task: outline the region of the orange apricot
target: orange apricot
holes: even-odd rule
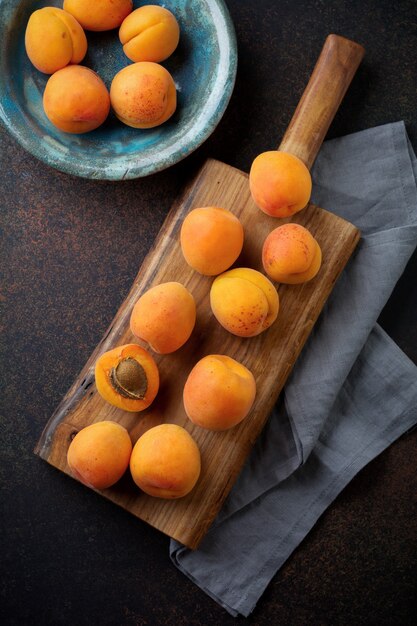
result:
[[[133,8],[133,0],[64,0],[63,8],[74,16],[84,29],[92,31],[104,31],[118,28]]]
[[[252,337],[259,334],[271,326],[276,319],[279,311],[279,298],[277,290],[267,277],[260,272],[251,268],[235,268],[220,274],[213,282],[210,292],[210,301],[212,312],[221,325],[232,334],[242,337]]]
[[[183,220],[180,235],[180,240],[182,252],[187,263],[200,274],[212,276],[220,274],[226,270],[236,261],[243,247],[244,235],[243,226],[237,217],[229,210],[222,208],[209,206],[211,207],[194,208]]]
[[[144,5],[135,10],[126,17],[119,30],[119,39],[123,46],[124,52],[129,59],[135,62],[146,61],[161,62],[168,58],[174,51],[178,45],[180,32],[178,23],[172,12],[165,8],[157,5]]]
[[[117,73],[113,79],[110,90],[111,103],[114,111],[119,120],[129,126],[137,128],[150,128],[158,126],[165,122],[172,116],[176,109],[177,101],[175,83],[170,73],[162,66],[157,63],[145,61],[128,65]]]
[[[201,468],[200,451],[195,441],[187,431],[179,425],[166,423],[150,428],[138,439],[133,449],[130,460],[130,470],[134,481],[140,489],[149,495],[156,497],[174,499],[182,497],[189,493],[194,487],[199,477]]]
[[[112,405],[127,411],[136,412],[145,410],[154,401],[159,389],[159,373],[157,365],[149,352],[137,344],[124,344],[104,353],[98,358],[95,367],[95,379],[97,390],[101,397]]]
[[[96,489],[105,489],[115,484],[123,475],[128,467],[132,448],[132,443],[128,431],[118,423],[113,421],[100,421],[92,424],[80,430],[71,442],[67,452],[67,462],[73,476],[86,485]]]
[[[310,199],[312,186],[311,175],[305,164],[297,157],[289,153],[275,150],[262,153],[256,157],[252,164],[249,177],[250,190],[254,201],[259,208],[268,215],[281,218],[288,217],[305,208]]]
[[[196,304],[193,296],[181,283],[173,281],[159,284],[146,291],[135,304],[132,311],[130,321],[130,329],[134,336],[148,343],[152,350],[161,354],[172,353],[181,347],[189,338],[193,330],[196,319]]]
[[[61,9],[54,7],[44,7],[33,12],[28,21],[25,33],[25,46],[27,54],[32,64],[40,71],[46,74],[51,74],[69,64],[77,64],[81,62],[87,51],[87,40],[83,29],[71,14]]]
[[[262,260],[265,271],[269,277],[278,282],[290,284],[298,284],[306,282],[315,277],[321,266],[322,255],[320,246],[308,229],[298,224],[292,223],[287,223],[273,230],[264,241],[262,253]]]
[[[253,404],[256,393],[256,384],[253,375],[245,366],[229,356],[223,355],[208,355],[197,362],[188,376],[183,391],[183,400],[186,414],[193,423],[210,430],[226,430],[240,423],[248,414]]]
[[[70,65],[56,72],[48,79],[43,96],[43,105],[45,113],[52,124],[62,131],[69,133],[84,133],[95,129],[105,121],[108,115],[110,108],[109,94],[103,81],[94,71],[86,67],[78,65]]]

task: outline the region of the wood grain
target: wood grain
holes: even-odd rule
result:
[[[171,209],[152,248],[141,267],[130,291],[106,333],[47,425],[35,449],[38,455],[65,473],[70,473],[66,460],[68,445],[78,430],[93,422],[108,419],[122,423],[129,431],[133,442],[150,427],[163,422],[173,422],[185,427],[199,444],[202,458],[202,472],[196,487],[189,495],[178,500],[162,500],[144,495],[134,484],[128,474],[112,488],[102,491],[103,495],[153,526],[191,548],[196,548],[209,528],[237,477],[255,441],[262,429],[296,360],[336,281],[359,240],[359,231],[351,224],[331,213],[311,204],[290,220],[278,220],[262,213],[251,200],[247,174],[215,160],[208,160]],[[280,312],[277,320],[268,330],[253,338],[243,339],[230,334],[220,326],[212,314],[209,303],[209,291],[213,279],[199,275],[185,263],[179,243],[179,231],[184,218],[195,206],[224,206],[240,218],[245,230],[244,248],[236,264],[262,270],[261,251],[264,239],[272,229],[287,221],[297,222],[310,230],[322,248],[323,262],[320,272],[312,281],[301,285],[277,285],[280,299]],[[182,282],[194,295],[197,306],[197,323],[190,340],[176,353],[155,357],[160,370],[161,385],[157,398],[148,410],[141,413],[128,413],[106,404],[97,393],[94,380],[94,366],[98,356],[111,348],[134,341],[129,328],[129,318],[134,304],[141,294],[154,285],[171,280]],[[226,432],[211,432],[193,425],[186,416],[182,401],[182,392],[185,381],[194,364],[206,354],[226,354],[245,364],[253,372],[257,385],[257,394],[252,411],[241,424]],[[321,129],[329,123],[329,115],[321,116],[322,82],[328,85],[329,71],[335,81],[340,76],[339,87],[325,100],[333,115],[359,62],[360,54],[346,56],[345,51],[358,44],[331,35],[326,42],[332,53],[325,52],[318,64],[320,79],[312,84],[303,96],[310,104],[297,109],[291,132],[285,136],[287,144],[298,157],[305,145],[304,157],[309,164],[313,161],[318,149],[317,137],[310,134],[320,130],[320,144],[324,135]],[[302,122],[303,118],[309,131],[305,137]],[[308,97],[312,88],[316,95],[311,102]]]

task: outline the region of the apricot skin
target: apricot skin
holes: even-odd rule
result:
[[[181,226],[180,240],[182,252],[187,263],[195,270],[204,275],[212,276],[217,275],[225,271],[236,261],[243,247],[244,235],[243,226],[237,217],[229,210],[218,207],[204,207],[193,209],[185,218]]]
[[[254,402],[256,391],[256,384],[253,375],[245,366],[234,359],[225,355],[210,355],[201,359],[191,371],[186,381],[183,392],[184,407],[188,417],[193,423],[210,430],[226,430],[238,424],[247,416]]]
[[[124,52],[129,59],[135,62],[146,61],[161,62],[168,58],[175,50],[179,41],[179,26],[175,17],[168,9],[155,5],[146,5],[135,10],[126,17],[119,30],[119,39],[123,46]]]
[[[104,122],[108,115],[110,108],[110,101],[108,92],[104,83],[98,75],[90,69],[79,65],[69,65],[53,74],[48,80],[43,97],[43,105],[45,113],[52,124],[62,131],[69,133],[80,134],[94,130]]]
[[[212,285],[210,292],[210,302],[213,314],[222,326],[232,334],[242,337],[252,337],[259,334],[271,326],[276,319],[279,311],[279,299],[278,292],[268,278],[258,271],[251,268],[235,268],[217,276]]]
[[[101,397],[110,404],[126,411],[133,412],[137,412],[142,411],[149,407],[157,395],[159,388],[159,373],[158,368],[151,354],[142,347],[136,344],[127,344],[117,347],[104,353],[97,359],[95,367],[95,379],[97,390]],[[143,399],[129,398],[124,397],[114,389],[110,379],[112,369],[118,365],[122,360],[127,358],[133,358],[137,360],[145,371],[147,380],[147,390]]]
[[[252,164],[249,176],[249,184],[252,197],[257,206],[265,213],[274,217],[283,218],[291,216],[304,208],[310,200],[312,184],[310,172],[303,162],[294,155],[280,151],[267,151],[257,156]]]
[[[94,423],[80,430],[71,442],[67,454],[67,462],[73,476],[87,486],[97,489],[105,489],[115,484],[123,475],[128,467],[132,448],[131,440],[127,430],[117,422],[109,421],[103,421]]]
[[[196,319],[196,305],[193,296],[180,282],[166,282],[155,286],[146,291],[135,304],[132,311],[130,321],[130,329],[134,336],[148,343],[152,350],[161,354],[171,353],[179,349],[189,338],[193,330]]]
[[[113,79],[110,90],[111,104],[118,119],[127,125],[136,128],[152,128],[160,125],[167,121],[175,112],[177,103],[175,83],[170,73],[162,66],[156,63],[143,61],[129,65],[118,72]]]
[[[133,6],[132,0],[64,0],[63,8],[74,16],[84,29],[92,31],[104,31],[113,29],[119,27],[123,21],[132,10]]]
[[[46,74],[51,74],[69,64],[77,64],[81,62],[87,51],[87,39],[82,28],[72,15],[61,9],[53,7],[45,7],[32,13],[28,22],[25,34],[25,48],[31,63],[40,71]]]
[[[140,489],[149,495],[160,498],[175,499],[187,495],[194,487],[200,475],[201,465],[199,448],[189,433],[179,425],[166,423],[156,426],[145,432],[138,440],[133,449],[130,460],[130,470],[134,481]]]
[[[264,241],[262,253],[262,260],[265,271],[269,277],[278,282],[290,284],[298,284],[306,282],[314,278],[320,269],[322,256],[320,247],[318,243],[307,229],[299,224],[288,223],[273,230]]]

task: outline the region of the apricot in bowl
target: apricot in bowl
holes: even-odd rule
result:
[[[208,355],[197,362],[188,376],[183,391],[183,400],[186,413],[191,421],[201,427],[211,430],[226,430],[238,424],[247,416],[251,409],[256,395],[256,384],[252,372],[241,363],[226,355]]]
[[[103,353],[97,360],[95,367],[95,379],[97,390],[101,397],[110,404],[126,411],[137,412],[145,410],[154,401],[159,389],[159,370],[151,354],[142,347],[136,344],[126,344]]]
[[[135,10],[126,17],[119,30],[119,38],[124,52],[129,59],[135,62],[144,61],[160,62],[166,60],[174,51],[178,45],[180,33],[179,25],[173,13],[166,8],[156,5],[144,5]]]
[[[289,284],[298,284],[306,282],[315,277],[321,267],[322,255],[320,246],[308,229],[296,223],[287,223],[273,230],[264,241],[262,252],[262,260],[265,271],[269,277],[278,282]]]
[[[102,421],[91,424],[80,430],[71,442],[67,452],[67,461],[72,475],[84,484],[95,489],[104,489],[113,485],[122,477],[129,465],[132,445],[128,431],[119,423],[112,421]]]
[[[32,64],[40,71],[46,74],[52,74],[70,64],[79,64],[85,56],[87,51],[87,40],[83,29],[77,21],[70,13],[55,7],[44,7],[33,12],[28,21],[25,33],[25,49]]]
[[[187,495],[194,487],[199,477],[201,469],[200,451],[194,439],[183,427],[175,424],[165,423],[149,429],[139,438],[133,448],[130,460],[130,470],[133,480],[141,490],[151,496],[169,499],[175,499]]]
[[[133,4],[132,0],[64,0],[63,8],[74,16],[84,29],[92,31],[104,31],[118,28],[133,8]]]

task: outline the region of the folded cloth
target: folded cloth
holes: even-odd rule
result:
[[[363,238],[338,281],[298,360],[277,404],[227,500],[197,551],[191,551],[172,539],[169,553],[177,567],[234,616],[250,614],[271,579],[303,539],[323,512],[357,472],[417,422],[417,368],[377,324],[377,319],[417,244],[417,161],[407,137],[403,121],[367,130],[324,143],[312,171],[313,187],[312,201],[350,221],[360,228]]]

